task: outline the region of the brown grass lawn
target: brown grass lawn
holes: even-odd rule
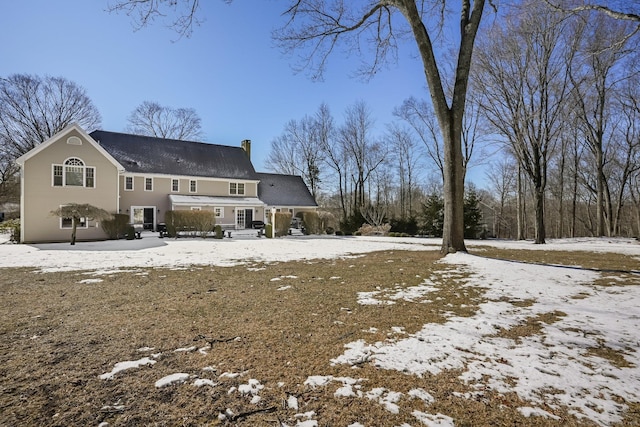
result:
[[[0,426],[96,426],[105,421],[111,426],[186,425],[293,426],[307,418],[295,415],[313,411],[319,426],[347,426],[356,422],[369,426],[421,425],[411,413],[415,410],[452,416],[456,426],[503,426],[594,425],[559,410],[548,409],[562,421],[538,417],[524,418],[515,408],[528,405],[513,394],[484,393],[484,397],[467,399],[453,394],[473,391],[459,379],[457,370],[420,377],[379,369],[366,362],[355,369],[347,365],[331,365],[330,360],[344,353],[344,345],[362,338],[370,342],[388,339],[393,327],[404,326],[406,334],[418,331],[424,324],[444,321],[446,312],[468,317],[483,300],[482,289],[460,288],[458,277],[441,277],[439,289],[430,298],[441,298],[442,305],[404,302],[387,306],[364,306],[357,304],[357,293],[383,287],[411,287],[445,269],[434,252],[378,252],[350,259],[228,267],[195,267],[187,270],[139,269],[98,276],[103,282],[79,283],[97,277],[86,272],[39,273],[29,269],[0,269],[1,310],[0,315]],[[378,402],[367,398],[333,397],[339,382],[316,388],[303,384],[312,374],[366,379],[358,385],[364,393],[378,387],[403,393],[399,414],[393,414]],[[551,260],[532,250],[516,254],[482,248],[478,254],[527,261],[577,264],[593,268],[626,269],[633,261],[621,255],[584,255],[554,252]],[[98,376],[111,371],[117,362],[139,360],[154,353],[156,363],[120,372],[108,381]],[[504,333],[509,339],[541,332],[536,319]],[[250,395],[243,395],[235,389],[252,379],[260,381],[260,401],[252,404]],[[157,389],[154,383],[165,375],[187,372],[191,380]],[[425,389],[436,398],[432,405],[406,397],[410,389]],[[640,406],[631,404],[623,425],[640,425]],[[193,387],[194,378],[212,379],[216,386]],[[297,397],[299,409],[287,405],[288,396]],[[234,414],[221,421],[218,416],[229,409]],[[558,312],[538,321],[553,322]],[[221,376],[224,372],[241,374],[235,377]],[[204,351],[189,350],[193,345]]]

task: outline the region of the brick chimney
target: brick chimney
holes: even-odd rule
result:
[[[251,158],[251,140],[250,140],[246,139],[248,140],[243,140],[241,143],[241,148],[245,151],[249,158],[250,160]]]

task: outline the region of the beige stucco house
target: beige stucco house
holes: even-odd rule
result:
[[[299,176],[256,173],[250,158],[250,141],[246,140],[239,147],[157,138],[98,130],[87,134],[78,124],[73,124],[16,160],[21,168],[21,241],[27,243],[69,240],[71,221],[51,216],[50,212],[67,203],[88,203],[114,213],[128,214],[131,223],[138,224],[149,230],[155,230],[167,211],[185,209],[215,211],[216,223],[228,228],[249,228],[254,220],[266,221],[266,214],[272,209],[294,213],[303,210],[315,210],[318,206]],[[77,240],[93,240],[107,238],[99,224],[92,221],[83,221],[78,228]]]

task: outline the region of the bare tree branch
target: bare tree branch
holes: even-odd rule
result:
[[[173,139],[186,140],[197,140],[202,136],[201,127],[201,119],[193,108],[180,108],[174,109],[170,107],[162,106],[155,102],[145,101],[134,110],[128,117],[128,122],[127,131],[134,134]]]

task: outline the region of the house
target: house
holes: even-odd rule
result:
[[[250,158],[251,142],[245,139],[239,147],[158,138],[97,130],[87,134],[78,124],[74,123],[16,160],[21,168],[21,242],[39,242],[62,241],[69,239],[70,220],[51,216],[50,212],[67,203],[88,203],[112,213],[129,214],[131,224],[139,224],[149,230],[155,230],[158,224],[164,222],[165,212],[172,210],[212,210],[216,216],[216,223],[228,228],[248,228],[254,220],[266,221],[271,209],[291,211],[314,210],[318,207],[301,178],[297,176],[256,173]],[[107,237],[98,223],[84,219],[78,227],[78,240],[95,240]]]

